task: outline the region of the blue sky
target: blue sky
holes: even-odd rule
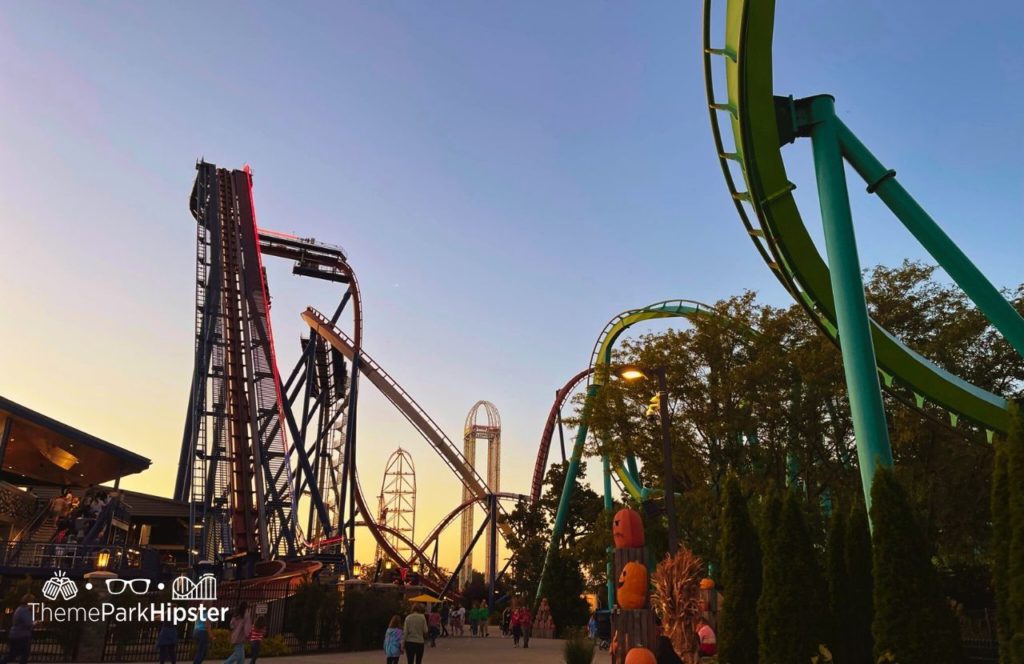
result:
[[[789,304],[747,238],[728,197],[714,153],[703,97],[699,5],[691,2],[597,3],[0,3],[0,125],[0,219],[7,247],[0,268],[2,394],[154,458],[154,469],[127,485],[166,494],[173,482],[191,365],[194,231],[187,203],[197,157],[228,167],[253,166],[259,224],[345,246],[359,275],[365,298],[367,348],[457,440],[467,410],[478,398],[494,401],[504,420],[503,489],[526,491],[541,427],[554,389],[584,365],[604,321],[620,310],[675,296],[710,301],[751,288],[773,304]],[[776,90],[782,94],[834,93],[840,114],[998,285],[1018,284],[1024,183],[1015,158],[1024,148],[1020,108],[1024,60],[1017,46],[1024,10],[1019,2],[993,1],[982,12],[956,3],[826,3],[794,0],[781,5],[776,27]],[[360,474],[373,494],[388,451],[400,445],[412,450],[421,473],[421,533],[457,501],[460,491],[426,445],[381,398],[362,398]],[[331,308],[339,293],[291,276],[286,265],[269,265],[276,335],[283,360],[294,360],[304,305]],[[866,265],[924,256],[905,231],[854,184],[862,259]],[[786,153],[806,221],[816,230],[818,217],[807,145],[797,144]]]

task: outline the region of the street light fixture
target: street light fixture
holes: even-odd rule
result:
[[[653,373],[657,379],[658,385],[658,391],[657,395],[662,437],[663,473],[663,484],[665,509],[668,522],[668,545],[670,554],[675,555],[678,548],[677,525],[674,498],[675,494],[672,468],[671,417],[668,407],[667,382],[666,368],[662,365],[642,368],[634,365],[628,365],[620,368],[617,373],[623,380],[632,381],[647,378],[649,373]]]

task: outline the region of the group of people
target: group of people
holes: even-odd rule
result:
[[[102,488],[90,488],[80,500],[70,487],[65,487],[57,497],[51,499],[49,507],[49,516],[54,529],[53,541],[55,554],[59,559],[63,557],[68,547],[84,540],[97,520],[113,499],[112,495]],[[97,532],[97,537],[103,534]]]
[[[250,655],[249,664],[255,664],[260,655],[262,642],[266,634],[265,616],[253,617],[247,602],[243,602],[232,612],[229,625],[232,651],[223,664],[245,664],[245,645],[250,645]],[[178,629],[173,623],[164,621],[158,634],[157,643],[160,664],[176,664],[176,652],[178,640]],[[195,645],[193,664],[202,664],[207,656],[209,648],[209,627],[204,619],[196,620],[193,631],[193,638]]]
[[[447,602],[432,604],[428,612],[424,604],[418,603],[413,606],[412,611],[404,620],[398,614],[392,617],[386,630],[383,645],[388,664],[397,664],[402,652],[406,654],[408,664],[421,664],[426,644],[435,647],[437,638],[451,636],[465,636],[464,626],[468,622],[473,637],[489,637],[488,626],[490,615],[486,602],[477,601],[468,609],[462,606],[451,607]],[[514,646],[528,648],[533,626],[533,617],[526,604],[515,598],[511,606],[503,611],[501,626],[503,635],[512,637]]]
[[[523,648],[528,648],[533,626],[533,615],[526,604],[516,598],[512,601],[512,606],[505,609],[502,614],[502,634],[506,636],[511,635],[513,642],[513,647],[519,647],[521,641]]]

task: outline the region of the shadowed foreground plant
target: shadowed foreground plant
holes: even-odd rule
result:
[[[568,635],[563,648],[563,657],[565,664],[591,664],[594,656],[595,646],[595,642],[586,636],[584,632],[580,631],[573,631]]]
[[[701,615],[701,608],[699,582],[703,566],[703,561],[683,545],[674,556],[668,555],[657,566],[652,578],[654,587],[651,597],[651,605],[661,617],[663,632],[670,640],[675,651],[686,664],[695,664],[698,660],[699,639],[696,632],[698,619]]]

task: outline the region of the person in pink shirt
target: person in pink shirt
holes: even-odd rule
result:
[[[702,616],[698,618],[697,634],[700,641],[699,647],[699,651],[702,656],[714,656],[717,652],[717,640],[716,635],[713,629]]]
[[[512,612],[511,623],[514,647],[518,647],[521,638],[524,649],[528,648],[532,629],[532,615],[528,607],[517,599],[516,605]]]
[[[440,633],[441,629],[441,617],[440,610],[436,604],[433,604],[430,613],[427,618],[428,622],[431,647],[436,647],[436,640]]]

